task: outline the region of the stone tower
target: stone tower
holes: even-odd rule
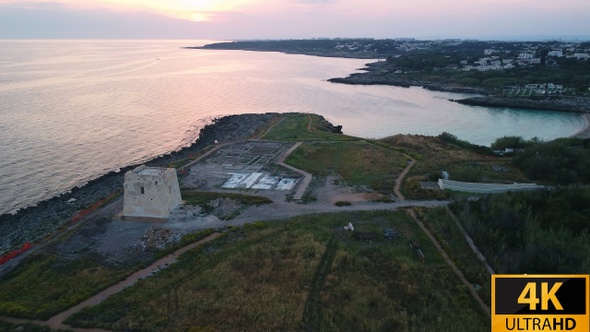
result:
[[[171,210],[179,206],[182,203],[178,181],[175,168],[163,168],[147,167],[143,165],[125,173],[124,192],[124,208],[123,215],[133,217],[167,218]]]

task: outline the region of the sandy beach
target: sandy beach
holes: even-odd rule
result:
[[[572,137],[589,138],[590,138],[590,114],[584,114],[584,116],[586,120],[586,124],[584,128],[578,132],[573,135],[572,136]]]

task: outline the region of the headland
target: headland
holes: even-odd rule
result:
[[[508,42],[447,39],[443,40],[417,40],[410,38],[394,39],[338,39],[242,41],[208,44],[199,49],[267,51],[323,56],[374,59],[383,59],[376,62],[368,63],[361,73],[354,73],[347,77],[329,78],[329,82],[356,85],[388,85],[404,87],[417,86],[436,91],[477,94],[477,96],[453,101],[468,105],[504,108],[546,110],[585,113],[590,111],[590,43],[553,41],[541,42]]]
[[[266,114],[252,119],[264,122],[248,141],[234,135],[237,129],[256,126],[237,115],[231,122],[217,121],[231,127],[230,141],[211,145],[207,152],[171,162],[182,176],[183,204],[164,221],[128,220],[116,213],[123,207],[117,201],[84,217],[79,222],[15,259],[20,261],[8,269],[0,268],[0,329],[21,330],[29,324],[59,329],[91,329],[159,331],[176,331],[190,328],[224,330],[324,329],[329,330],[368,329],[483,330],[489,326],[491,286],[489,273],[522,273],[533,270],[543,273],[578,273],[588,270],[588,188],[581,186],[569,188],[559,185],[588,183],[589,140],[570,138],[548,142],[503,136],[494,145],[515,152],[498,156],[490,148],[473,145],[445,132],[438,136],[400,135],[374,140],[348,136],[317,114]],[[437,188],[431,184],[446,172],[456,181],[499,183],[528,182],[532,178],[556,189],[503,194],[473,196]],[[314,177],[299,200],[292,184],[301,185],[304,171]],[[519,244],[517,261],[513,244]],[[548,251],[558,258],[547,259]]]

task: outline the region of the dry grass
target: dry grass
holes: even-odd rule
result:
[[[171,267],[156,278],[144,280],[128,294],[123,293],[108,306],[102,308],[102,322],[107,324],[110,316],[114,322],[105,326],[117,330],[126,330],[134,327],[143,330],[174,331],[212,327],[221,331],[240,329],[261,330],[297,329],[300,325],[307,296],[306,286],[311,284],[315,269],[325,248],[323,243],[314,238],[312,234],[292,234],[282,231],[261,230],[257,232],[237,233],[231,234],[216,242],[210,250],[222,252],[214,255],[206,252],[194,252],[183,257],[183,264]],[[242,238],[236,245],[222,242],[234,236]],[[130,306],[134,308],[126,315],[126,308]]]
[[[260,331],[279,330],[284,331],[309,330],[336,331],[350,330],[367,331],[397,330],[430,331],[486,331],[489,322],[422,232],[405,212],[378,211],[312,215],[293,218],[281,223],[260,224],[243,229],[235,229],[205,247],[191,251],[180,257],[180,261],[151,278],[146,279],[95,307],[83,310],[69,321],[79,326],[91,326],[119,330],[163,331]],[[344,232],[340,226],[352,221],[359,230],[381,232],[385,228],[394,228],[402,234],[401,238],[391,241],[380,236],[371,242],[355,240],[349,232]],[[428,259],[423,263],[407,245],[410,240],[419,242]]]
[[[356,142],[317,142],[307,143],[303,145],[290,155],[286,162],[293,166],[304,170],[316,175],[336,174],[348,185],[369,186],[381,192],[386,193],[392,192],[394,181],[407,164],[407,158],[402,154],[396,151],[374,145],[364,141]]]
[[[308,141],[312,140],[331,141],[350,141],[359,140],[357,138],[341,134],[331,133],[328,127],[329,123],[321,116],[314,114],[293,113],[295,114],[281,114],[282,119],[273,126],[259,138],[272,140],[293,141]]]
[[[434,137],[414,135],[397,135],[379,140],[386,143],[402,152],[406,153],[414,158],[417,162],[411,170],[410,175],[419,175],[443,168],[451,164],[481,160],[489,160],[485,157],[477,154],[443,142]]]
[[[447,195],[440,194],[434,191],[420,189],[419,181],[436,181],[441,175],[441,171],[446,170],[453,180],[472,182],[503,182],[507,183],[518,182],[527,182],[528,180],[524,174],[512,164],[512,158],[485,156],[441,141],[435,137],[412,135],[398,135],[378,140],[382,144],[386,144],[390,147],[413,157],[416,161],[407,178],[402,185],[402,192],[408,199],[444,199]],[[493,166],[502,167],[508,171],[494,171]]]
[[[128,272],[126,268],[116,268],[104,265],[100,262],[101,258],[93,256],[76,260],[71,260],[47,254],[35,254],[28,258],[15,270],[0,279],[0,314],[17,317],[37,319],[46,319],[78,303],[123,278]]]

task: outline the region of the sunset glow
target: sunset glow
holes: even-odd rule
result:
[[[182,19],[189,19],[193,21],[204,21],[209,20],[212,14],[227,11],[235,11],[243,8],[244,6],[254,1],[240,0],[160,0],[145,2],[147,1],[135,0],[116,1],[114,0],[103,0],[110,5],[118,6],[123,4],[127,7],[142,9],[158,12],[167,15]]]
[[[12,36],[53,37],[67,36],[101,35],[101,31],[108,31],[108,38],[124,37],[123,32],[132,38],[139,36],[155,37],[154,30],[159,37],[194,38],[298,38],[321,37],[365,37],[384,38],[395,37],[438,38],[504,38],[512,36],[578,36],[590,34],[587,28],[587,14],[590,10],[590,1],[579,0],[475,0],[468,2],[456,0],[365,0],[211,0],[32,0],[24,2],[20,0],[0,0],[0,39]]]

